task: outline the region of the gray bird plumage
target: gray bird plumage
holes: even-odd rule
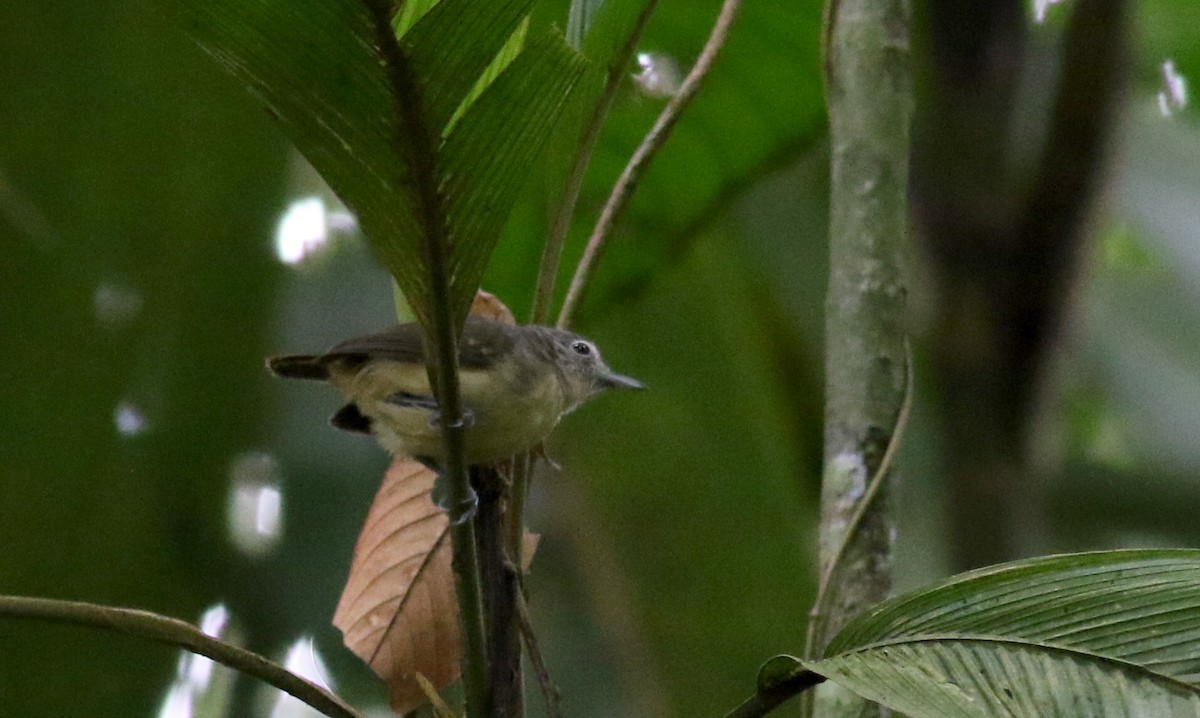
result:
[[[467,431],[467,455],[472,464],[500,460],[539,443],[562,417],[601,391],[614,388],[641,388],[639,382],[611,372],[592,343],[572,332],[542,326],[514,326],[475,316],[467,319],[459,346],[460,388],[469,423]],[[422,330],[416,323],[405,324],[341,342],[322,355],[286,355],[268,359],[268,368],[279,377],[329,381],[337,386],[350,401],[330,419],[335,428],[373,435],[393,453],[404,453],[426,459],[440,453],[441,441],[436,419],[437,404],[428,385]]]

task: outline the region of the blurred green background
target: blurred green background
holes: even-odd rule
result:
[[[260,108],[183,34],[180,5],[141,0],[55,1],[0,4],[0,542],[0,593],[66,598],[144,608],[193,621],[220,605],[227,616],[223,635],[278,659],[312,665],[354,704],[383,711],[383,693],[329,624],[357,533],[386,462],[374,444],[325,425],[338,403],[331,390],[273,382],[261,366],[267,353],[315,350],[394,320],[390,283],[336,203]],[[821,377],[827,156],[818,54],[819,2],[749,1],[726,53],[645,181],[610,250],[577,328],[598,340],[613,367],[646,381],[652,392],[606,397],[570,418],[549,447],[564,468],[539,475],[529,507],[531,527],[544,535],[530,582],[535,623],[570,716],[720,715],[750,692],[757,665],[776,652],[800,652],[812,589],[821,433]],[[1200,539],[1200,470],[1200,128],[1194,108],[1161,115],[1162,63],[1170,58],[1185,77],[1200,77],[1200,18],[1192,0],[1153,0],[1136,4],[1129,90],[1122,99],[1112,157],[1050,364],[1043,404],[1033,421],[1035,492],[1046,516],[1018,543],[1038,552],[1139,545],[1195,545]],[[209,697],[186,712],[176,678],[205,668],[165,648],[89,630],[0,619],[0,716],[304,715],[251,682],[217,672]],[[921,251],[913,249],[913,324],[918,360],[917,412],[905,448],[898,537],[898,585],[912,588],[953,570],[944,432],[927,357],[936,302]],[[630,85],[622,91],[592,168],[568,251],[571,263],[611,181],[664,102]],[[526,316],[547,216],[545,185],[534,178],[493,261],[485,286]],[[685,66],[699,51],[718,1],[664,0],[641,46]],[[1023,82],[1032,97],[1057,78],[1034,63],[1054,54],[1070,3],[1038,25],[1024,7],[1031,52]],[[564,23],[565,9],[550,2],[542,13]]]

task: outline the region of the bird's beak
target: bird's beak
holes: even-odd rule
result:
[[[645,385],[638,381],[630,377],[609,372],[599,377],[599,386],[604,389],[646,389]]]

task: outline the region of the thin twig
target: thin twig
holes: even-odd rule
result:
[[[523,592],[518,594],[517,603],[517,611],[521,633],[527,653],[534,668],[545,703],[546,718],[562,718],[561,705],[561,693],[553,682],[541,651],[531,622],[526,599]]]
[[[524,521],[524,509],[530,481],[536,460],[535,451],[527,451],[514,457],[508,465],[507,478],[508,506],[505,511],[506,521],[505,528],[507,536],[506,540],[508,553],[514,565],[520,567],[525,566],[524,547],[525,526]]]
[[[330,718],[363,718],[357,711],[331,692],[299,676],[258,654],[221,641],[202,632],[196,627],[181,620],[141,610],[54,599],[14,596],[0,596],[0,616],[68,623],[108,630],[173,646],[204,656],[240,672],[257,678],[285,692]]]
[[[601,131],[644,29],[657,5],[658,0],[647,0],[629,35],[609,65],[604,87],[580,139],[561,202],[556,213],[544,246],[538,273],[530,321],[534,324],[544,324],[549,318],[551,302],[561,262],[562,250],[573,219],[585,174],[590,162]]]
[[[813,606],[810,610],[809,621],[804,657],[811,659],[816,657],[819,642],[822,638],[823,624],[831,595],[830,584],[855,539],[865,516],[876,498],[894,461],[907,428],[913,399],[914,384],[911,347],[906,343],[906,387],[903,402],[900,408],[886,449],[878,467],[868,483],[858,502],[835,551],[821,573]]]
[[[420,672],[415,672],[414,677],[429,702],[423,707],[436,718],[456,718],[455,713],[449,706],[433,684]]]
[[[634,153],[613,188],[586,246],[559,314],[556,326],[567,328],[595,271],[596,266],[619,217],[623,213],[641,175],[668,138],[681,115],[695,97],[705,77],[725,43],[741,4],[741,0],[725,0],[705,46],[677,92],[667,104],[653,126]]]
[[[372,14],[379,56],[390,81],[402,130],[395,140],[411,171],[413,196],[422,229],[422,252],[429,278],[429,307],[420,312],[430,341],[429,373],[438,403],[444,451],[443,468],[450,490],[451,533],[456,592],[464,638],[463,677],[469,716],[482,716],[491,714],[481,578],[473,522],[459,515],[473,501],[464,456],[465,425],[458,376],[458,335],[452,311],[446,253],[450,245],[447,212],[441,192],[434,134],[425,121],[422,92],[408,57],[399,44],[391,23],[391,3],[378,0],[365,0]]]

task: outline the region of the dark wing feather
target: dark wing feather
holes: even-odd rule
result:
[[[337,359],[383,359],[401,362],[423,362],[423,354],[422,336],[419,326],[415,323],[407,323],[388,328],[378,332],[348,339],[336,344],[322,358],[326,360]]]
[[[308,355],[292,355],[288,356],[272,357],[267,359],[267,366],[270,371],[280,377],[316,380],[326,380],[330,377],[328,371],[321,357]]]
[[[362,414],[355,403],[350,403],[338,410],[330,419],[331,425],[345,431],[371,435],[371,419]]]
[[[381,359],[400,362],[423,363],[424,359],[422,332],[416,323],[407,323],[394,326],[376,333],[346,340],[332,347],[320,360],[324,362],[335,360],[363,361],[370,359]],[[463,338],[460,342],[460,367],[475,369],[486,369],[494,365],[497,359],[510,353],[515,341],[513,327],[492,320],[479,317],[468,317]]]

